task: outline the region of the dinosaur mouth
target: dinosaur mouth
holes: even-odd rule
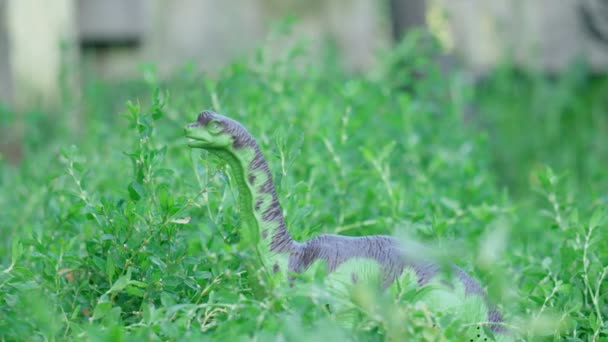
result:
[[[201,125],[196,122],[187,125],[184,129],[187,140],[187,145],[190,147],[200,147],[209,146],[210,142],[199,134],[196,133],[196,128]]]
[[[190,137],[187,136],[187,145],[190,147],[202,147],[209,146],[210,144],[210,142],[204,139],[202,139],[199,137],[196,138]]]

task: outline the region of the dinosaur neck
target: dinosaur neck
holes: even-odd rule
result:
[[[230,151],[224,150],[217,150],[213,152],[229,164],[239,191],[239,201],[242,218],[247,230],[245,237],[252,239],[260,246],[262,251],[268,251],[278,253],[291,252],[296,244],[287,230],[286,225],[268,164],[255,141],[251,141],[244,146],[236,144]]]

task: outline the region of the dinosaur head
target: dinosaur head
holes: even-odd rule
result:
[[[193,148],[214,149],[228,149],[233,146],[238,140],[241,133],[245,129],[236,122],[222,115],[209,111],[203,111],[198,116],[196,122],[186,125],[184,129],[186,137],[189,138],[188,145]]]

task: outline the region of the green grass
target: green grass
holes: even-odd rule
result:
[[[443,75],[433,61],[433,45],[420,49],[413,37],[381,59],[385,62],[368,74],[347,74],[331,53],[309,63],[303,50],[292,49],[272,59],[264,47],[252,58],[236,61],[212,77],[186,67],[163,83],[150,67],[144,70],[141,79],[120,85],[88,80],[82,97],[82,121],[76,131],[69,131],[68,111],[27,113],[24,161],[16,167],[0,158],[0,320],[0,340],[233,340],[242,339],[273,340],[281,335],[284,340],[416,340],[445,341],[469,339],[458,316],[414,301],[425,293],[411,293],[397,300],[352,298],[358,310],[354,325],[346,327],[311,298],[285,288],[260,301],[252,297],[249,288],[257,280],[249,278],[242,265],[249,256],[237,250],[239,215],[235,189],[224,166],[185,145],[182,128],[202,109],[210,108],[240,120],[257,138],[270,163],[290,229],[296,239],[309,238],[324,231],[345,234],[406,234],[447,253],[454,261],[481,280],[506,317],[513,333],[521,340],[599,341],[608,338],[608,306],[606,278],[608,270],[607,215],[608,106],[605,80],[593,78],[580,66],[554,79],[499,69],[475,88],[459,71]],[[15,114],[4,108],[2,127],[12,126]]]

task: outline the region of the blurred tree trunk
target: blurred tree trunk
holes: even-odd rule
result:
[[[6,0],[0,0],[0,102],[7,103],[11,100],[11,79],[9,59],[8,35],[6,21],[7,23],[6,12]]]
[[[75,0],[56,0],[49,2],[42,0],[8,0],[5,7],[9,46],[9,57],[11,68],[13,96],[12,100],[16,109],[25,110],[37,107],[55,107],[60,104],[61,90],[58,85],[62,77],[62,63],[76,44],[75,9]]]
[[[390,4],[390,12],[392,27],[392,33],[395,41],[399,41],[408,30],[418,27],[424,26],[426,22],[426,5],[425,0],[389,0]]]
[[[12,78],[11,67],[9,56],[9,46],[7,18],[7,0],[0,0],[0,115],[3,116],[7,114],[3,112],[12,100]],[[14,162],[20,160],[22,155],[21,151],[20,136],[16,134],[14,129],[10,129],[6,124],[6,119],[0,122],[0,159],[5,158]]]
[[[78,123],[78,82],[76,69],[78,57],[77,35],[75,21],[75,8],[76,0],[55,0],[50,2],[43,0],[0,0],[0,84],[0,100],[4,104],[10,104],[10,111],[16,115],[4,129],[8,130],[2,140],[3,154],[14,160],[20,160],[24,127],[23,113],[29,110],[42,108],[50,112],[56,111],[69,116],[68,124],[71,131],[77,131]],[[53,121],[58,128],[63,121],[53,117]]]

